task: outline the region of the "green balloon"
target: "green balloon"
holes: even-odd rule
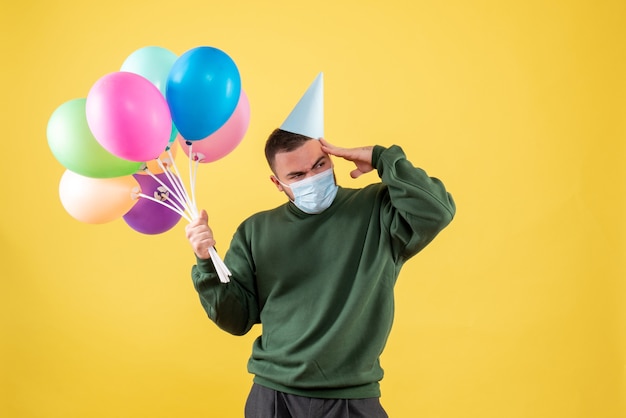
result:
[[[54,156],[64,167],[73,172],[87,177],[98,178],[111,178],[134,174],[140,169],[142,163],[122,159],[106,151],[97,141],[88,127],[85,110],[86,98],[72,99],[64,103],[55,110],[48,121],[47,130],[48,144]]]

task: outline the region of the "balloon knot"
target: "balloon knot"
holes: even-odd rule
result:
[[[131,199],[133,200],[137,200],[140,196],[141,191],[140,187],[136,186],[131,191]]]
[[[170,158],[165,158],[161,160],[161,161],[163,165],[166,169],[170,166],[171,160]]]
[[[159,186],[155,191],[153,195],[155,199],[159,200],[160,201],[165,201],[169,199],[169,192],[165,187],[161,186]]]
[[[192,161],[195,161],[200,162],[204,160],[205,159],[205,155],[201,153],[195,153],[195,152],[191,154],[192,158]]]

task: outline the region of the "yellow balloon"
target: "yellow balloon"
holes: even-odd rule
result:
[[[139,184],[132,175],[112,178],[90,178],[75,173],[67,169],[60,180],[59,193],[61,202],[66,211],[73,217],[82,222],[92,224],[100,224],[109,222],[119,218],[129,211],[136,202],[140,189]]]

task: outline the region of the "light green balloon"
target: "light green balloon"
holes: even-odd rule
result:
[[[98,178],[111,178],[134,174],[140,169],[143,163],[122,159],[106,151],[97,141],[88,127],[85,110],[86,98],[72,99],[64,103],[55,110],[48,121],[47,130],[48,144],[54,156],[64,167],[73,172],[87,177]]]
[[[156,46],[147,46],[139,49],[130,54],[125,60],[121,67],[121,71],[134,73],[142,76],[147,79],[158,88],[165,98],[167,81],[171,67],[177,59],[177,55],[167,49]]]

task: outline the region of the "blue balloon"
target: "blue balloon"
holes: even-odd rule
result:
[[[166,87],[166,97],[174,124],[183,138],[190,141],[201,140],[218,130],[232,115],[237,105],[241,90],[241,78],[237,67],[234,62],[224,51],[211,47],[204,46],[192,49],[180,56],[173,64],[168,76]]]

